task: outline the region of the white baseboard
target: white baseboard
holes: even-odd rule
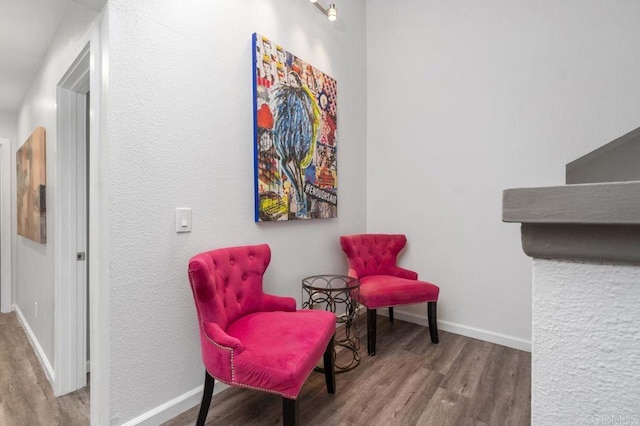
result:
[[[459,324],[448,321],[438,320],[438,329],[449,332],[505,346],[524,351],[531,352],[531,341],[526,340],[506,335]],[[397,307],[394,310],[394,317],[404,321],[424,326],[428,325],[428,320],[426,315],[421,315],[399,311]],[[388,309],[379,309],[378,314],[384,316],[388,316]]]
[[[203,386],[198,387],[179,396],[121,425],[123,426],[135,426],[139,425],[146,426],[155,426],[163,423],[192,408],[200,404],[202,398]],[[228,388],[229,386],[216,380],[213,395],[217,394]]]
[[[18,306],[14,304],[12,309],[15,311],[19,321],[28,338],[31,345],[43,369],[48,380],[53,388],[55,379],[55,373],[39,342]]]

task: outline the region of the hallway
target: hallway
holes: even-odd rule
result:
[[[6,426],[31,425],[88,425],[90,413],[89,398],[89,387],[58,398],[54,397],[52,389],[24,332],[15,313],[0,314],[0,425]]]

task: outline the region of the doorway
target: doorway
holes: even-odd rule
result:
[[[0,139],[0,312],[5,313],[11,312],[12,308],[11,249],[11,220],[12,214],[11,191],[11,178],[12,174],[11,161],[11,145],[9,140],[4,139]]]
[[[57,213],[54,224],[56,237],[55,246],[55,273],[54,296],[55,310],[54,339],[55,365],[54,394],[60,395],[83,387],[86,383],[87,358],[86,343],[89,339],[91,381],[90,402],[91,424],[112,424],[110,408],[110,321],[109,300],[110,296],[109,245],[110,213],[109,180],[110,161],[108,131],[108,36],[107,20],[99,17],[87,34],[86,43],[57,86],[56,110],[57,114],[56,181],[57,185],[56,198]],[[87,238],[80,235],[88,224],[77,227],[76,218],[79,210],[87,212],[77,200],[78,181],[87,184],[84,202],[88,207],[87,221],[91,223]],[[84,173],[91,175],[88,179],[77,179],[78,146],[87,148]],[[81,250],[77,245],[78,238],[91,246]],[[77,261],[78,252],[85,251],[85,260]],[[90,275],[87,305],[86,273]],[[86,327],[89,313],[90,340]]]
[[[90,131],[89,102],[90,78],[90,50],[87,44],[57,86],[57,145],[56,174],[58,186],[57,203],[60,207],[54,224],[56,231],[55,250],[55,354],[54,369],[55,373],[54,392],[57,396],[85,387],[87,383],[89,327],[88,255],[88,203],[90,187],[88,183],[87,164]]]

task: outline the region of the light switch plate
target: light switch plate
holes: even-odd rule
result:
[[[191,208],[176,208],[176,232],[179,233],[191,232],[192,220]]]

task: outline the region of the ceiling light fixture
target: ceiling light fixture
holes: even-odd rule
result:
[[[327,11],[327,16],[329,21],[335,21],[337,18],[337,10],[335,6],[335,4],[330,4],[329,8]]]
[[[332,3],[330,4],[328,9],[325,9],[319,2],[318,4],[318,0],[310,0],[308,1],[315,5],[325,16],[326,16],[328,20],[332,22],[337,20],[337,10],[336,5]]]

